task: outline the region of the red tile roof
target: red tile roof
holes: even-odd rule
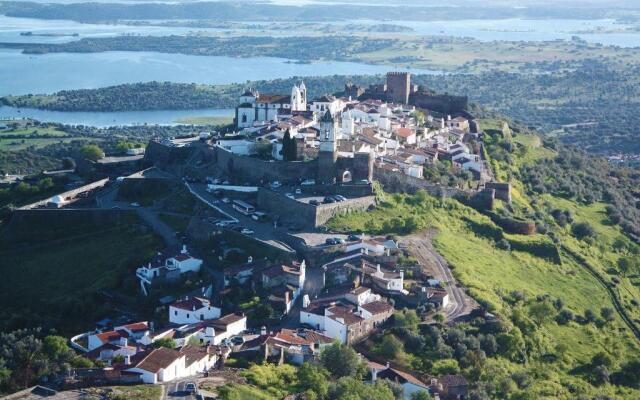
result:
[[[150,351],[147,356],[143,358],[140,362],[135,365],[137,368],[154,373],[156,373],[162,369],[166,368],[181,357],[183,356],[181,353],[175,350],[162,347]]]
[[[190,311],[194,310],[198,310],[202,308],[210,305],[210,301],[204,298],[197,297],[193,296],[188,298],[184,300],[177,301],[171,304],[171,307],[177,308]]]

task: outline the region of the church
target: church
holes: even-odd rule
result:
[[[235,124],[239,129],[251,127],[256,123],[265,123],[277,121],[279,115],[290,115],[294,112],[307,111],[307,90],[303,81],[301,84],[292,86],[291,96],[271,94],[263,94],[255,90],[249,89],[239,97],[239,104],[236,108],[235,113]]]

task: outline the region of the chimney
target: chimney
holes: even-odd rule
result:
[[[266,335],[267,333],[267,331],[266,326],[262,326],[261,329],[260,334],[262,335]]]
[[[376,268],[377,273],[381,273],[381,267],[379,263],[378,265],[377,263]]]
[[[131,365],[131,360],[130,355],[125,355],[124,358],[124,364],[127,365]]]
[[[386,368],[389,369],[390,367],[390,362],[387,361],[386,364]]]
[[[250,256],[249,255],[247,262],[247,263],[251,263],[253,262],[253,258]]]

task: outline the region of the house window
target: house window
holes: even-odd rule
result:
[[[200,314],[200,320],[203,321],[204,319],[204,315],[202,314]]]
[[[174,315],[177,316],[178,315],[178,311],[176,311],[178,310],[174,311]]]
[[[190,316],[190,314],[187,313],[186,316],[188,319]]]
[[[242,117],[242,122],[245,123],[247,122],[247,117],[248,116],[244,115]]]

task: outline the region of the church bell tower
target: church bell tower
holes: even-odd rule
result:
[[[332,115],[328,109],[320,120],[320,145],[318,159],[318,182],[324,184],[331,184],[335,182],[336,173],[337,149],[336,135],[338,130],[337,120]]]

